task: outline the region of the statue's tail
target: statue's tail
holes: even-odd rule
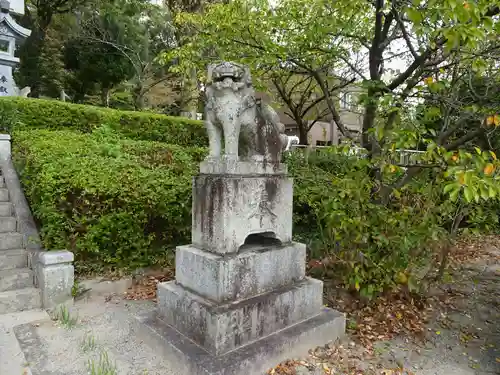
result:
[[[256,99],[257,109],[257,115],[264,119],[266,126],[271,126],[273,130],[279,139],[280,144],[280,148],[283,152],[287,146],[289,137],[285,133],[285,125],[281,122],[279,117],[272,107],[263,103],[261,99]]]

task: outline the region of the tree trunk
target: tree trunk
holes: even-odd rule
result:
[[[134,104],[135,110],[140,111],[144,109],[145,105],[145,94],[144,85],[142,81],[138,80],[135,87],[133,91],[134,97]]]
[[[101,105],[105,107],[109,107],[110,101],[110,89],[108,88],[102,88],[101,91]]]
[[[304,124],[302,120],[300,119],[298,122],[296,119],[299,132],[299,141],[301,145],[308,145],[308,133],[307,124]]]
[[[191,118],[196,119],[196,115],[198,110],[198,99],[199,95],[198,90],[198,84],[196,71],[194,68],[189,70],[189,77],[186,78],[183,86],[183,90],[182,94],[183,98],[183,105],[182,112],[188,112],[190,117]]]
[[[369,151],[373,152],[374,151],[371,146],[371,137],[374,136],[370,134],[370,130],[374,127],[377,110],[377,105],[376,92],[372,89],[368,89],[367,93],[369,102],[367,104],[365,108],[365,112],[363,118],[362,129],[361,146]]]
[[[141,94],[137,96],[136,97],[134,102],[135,110],[140,111],[144,109],[145,105],[144,95],[142,94]]]

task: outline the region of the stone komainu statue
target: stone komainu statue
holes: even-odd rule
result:
[[[278,114],[269,106],[256,99],[248,67],[233,62],[223,62],[208,66],[206,93],[206,117],[205,124],[208,134],[210,151],[208,159],[217,159],[221,157],[222,141],[224,136],[224,158],[231,160],[280,162],[281,154],[288,142],[288,138],[284,133],[284,125],[280,123]]]

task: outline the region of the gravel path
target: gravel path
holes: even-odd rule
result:
[[[290,374],[302,375],[311,374],[396,375],[483,375],[500,374],[500,250],[494,247],[489,249],[487,256],[459,267],[452,272],[450,282],[442,285],[433,292],[436,298],[444,302],[430,321],[423,341],[414,340],[414,337],[399,337],[392,340],[379,342],[374,345],[373,355],[367,355],[366,350],[347,337],[340,343],[316,350],[316,356],[302,359],[305,363],[293,365]],[[279,367],[274,374],[285,374],[287,370],[279,371]]]

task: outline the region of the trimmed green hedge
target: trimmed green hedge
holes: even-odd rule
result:
[[[1,126],[9,132],[24,129],[43,129],[60,130],[69,129],[88,133],[103,125],[109,126],[123,136],[132,139],[159,141],[173,144],[189,146],[208,146],[206,132],[201,121],[144,112],[122,111],[107,108],[61,102],[62,101],[9,97],[0,98],[0,114]]]
[[[14,131],[13,136],[13,159],[35,218],[40,225],[42,241],[47,249],[68,249],[75,252],[80,270],[105,264],[122,268],[134,268],[153,264],[165,257],[165,252],[177,245],[189,243],[191,226],[191,181],[199,163],[206,154],[206,148],[186,147],[150,141],[135,141],[121,138],[113,131],[105,127],[94,131],[91,135],[68,131],[52,131],[46,130]]]

